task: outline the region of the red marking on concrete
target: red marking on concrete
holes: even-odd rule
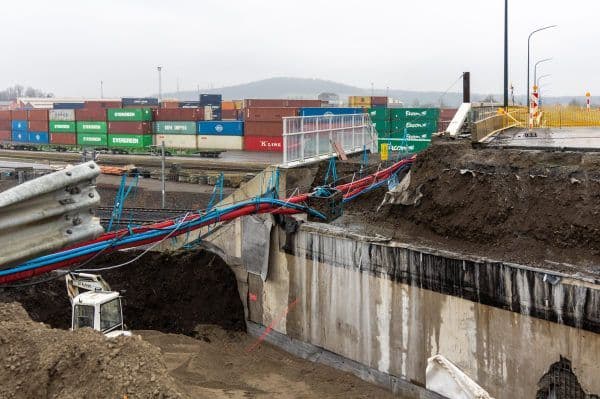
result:
[[[254,301],[254,302],[258,300],[257,294],[251,293],[249,293],[249,297],[250,301]]]
[[[263,333],[256,341],[253,345],[249,346],[246,350],[247,352],[251,352],[257,348],[265,340],[269,333],[273,330],[275,325],[279,323],[289,312],[290,310],[298,304],[299,300],[300,299],[296,299],[288,305],[284,310],[276,319],[272,321]]]

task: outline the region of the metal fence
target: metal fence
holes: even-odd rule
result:
[[[298,117],[289,117],[283,118],[283,165],[290,165],[304,163],[328,158],[336,154],[333,143],[337,143],[347,154],[359,152],[365,148],[372,152],[377,152],[377,134],[368,114],[353,114],[351,115],[333,115]]]

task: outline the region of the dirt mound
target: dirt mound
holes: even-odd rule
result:
[[[99,272],[110,285],[112,289],[122,292],[125,299],[124,318],[128,328],[135,330],[155,330],[194,336],[197,324],[214,324],[230,330],[245,330],[244,312],[237,288],[235,275],[226,263],[218,256],[203,250],[171,252],[167,253],[148,253],[133,263],[121,268]],[[33,320],[46,323],[56,328],[68,329],[70,322],[70,304],[66,292],[64,278],[54,280],[25,288],[0,290],[0,301],[15,301],[21,303]],[[85,268],[98,268],[121,264],[136,257],[140,252],[129,251],[115,253],[100,257]]]
[[[348,211],[367,219],[371,225],[388,226],[394,233],[436,237],[444,241],[454,240],[468,249],[485,246],[484,254],[499,255],[512,260],[541,261],[561,258],[565,253],[567,261],[581,261],[573,258],[597,259],[600,254],[600,220],[596,217],[600,212],[600,155],[594,154],[488,149],[473,149],[468,142],[440,142],[420,154],[411,170],[410,191],[419,191],[423,196],[418,203],[412,206],[394,205],[388,206],[378,213],[374,212],[383,198],[383,191],[369,199],[361,199],[362,204],[347,207]]]
[[[0,305],[0,378],[3,382],[0,386],[0,398],[122,398],[126,396],[133,398],[175,398],[188,397],[181,394],[174,380],[169,375],[160,354],[160,350],[152,345],[134,337],[107,340],[102,334],[86,329],[70,332],[51,328],[31,320],[20,305],[4,303]]]

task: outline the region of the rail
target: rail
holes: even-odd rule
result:
[[[352,114],[350,115],[332,115],[297,117],[289,117],[283,118],[283,166],[285,167],[312,162],[329,158],[335,155],[334,143],[338,145],[348,154],[359,152],[365,149],[375,152],[377,151],[377,134],[368,114]]]

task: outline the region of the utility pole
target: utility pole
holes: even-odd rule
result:
[[[165,144],[164,139],[161,143],[161,191],[162,205],[162,209],[165,209],[165,194],[166,190],[165,175]]]
[[[103,82],[101,79],[100,84],[100,98],[102,99],[104,98],[103,89]]]
[[[471,102],[470,97],[470,72],[464,72],[463,75],[463,103],[469,103]]]
[[[158,74],[158,99],[160,103],[162,96],[162,83],[161,76],[162,66],[158,66],[157,68]]]
[[[505,15],[504,48],[504,107],[506,111],[509,105],[508,84],[508,0],[505,0]]]

